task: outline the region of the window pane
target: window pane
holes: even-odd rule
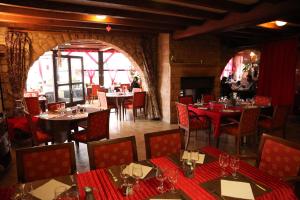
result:
[[[61,62],[60,66],[58,63],[57,68],[57,83],[60,84],[65,84],[69,82],[69,78],[68,63],[68,59],[66,58],[61,58]]]
[[[68,85],[66,86],[58,86],[58,101],[63,101],[67,103],[71,102],[70,101],[70,90]]]
[[[83,100],[83,91],[82,84],[74,84],[72,85],[73,97],[73,102],[79,101]]]
[[[72,83],[75,83],[82,82],[82,75],[81,71],[82,73],[81,59],[77,58],[71,58],[71,71],[72,79]]]

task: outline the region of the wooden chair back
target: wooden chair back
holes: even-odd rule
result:
[[[144,108],[146,103],[146,92],[144,91],[142,92],[135,92],[133,96],[133,108]]]
[[[46,146],[39,146],[27,148],[20,149],[16,149],[17,172],[18,176],[18,181],[23,183],[43,179],[52,178],[60,176],[64,176],[74,174],[76,171],[76,163],[75,158],[74,147],[73,143],[65,143],[63,144],[52,145]]]
[[[168,156],[174,154],[175,154],[179,155],[180,151],[185,148],[184,135],[183,130],[181,129],[174,129],[170,130],[156,132],[148,133],[144,135],[146,148],[146,158],[148,159],[158,157]]]
[[[182,128],[186,130],[189,130],[189,126],[190,122],[188,109],[187,105],[181,103],[175,102],[176,107],[177,111],[178,124],[180,128]]]
[[[289,108],[291,108],[287,105],[276,105],[274,109],[272,120],[272,127],[273,129],[277,129],[284,128],[285,127],[289,112]]]
[[[106,138],[109,139],[109,123],[110,113],[110,109],[105,109],[107,110],[103,110],[92,113],[89,113],[88,118],[87,138],[87,141],[93,141],[102,139]]]
[[[25,110],[30,114],[34,116],[35,115],[39,115],[41,111],[41,110],[38,97],[37,96],[35,97],[24,97],[25,105]]]
[[[246,108],[244,109],[240,118],[239,129],[239,134],[242,135],[247,135],[256,134],[258,129],[258,121],[260,112],[260,108],[258,107],[255,107],[251,108]]]
[[[96,141],[87,143],[90,168],[91,170],[99,168],[105,168],[110,167],[115,165],[128,164],[132,162],[138,161],[137,150],[136,145],[136,141],[134,136],[129,136],[131,137],[127,137],[102,141]]]

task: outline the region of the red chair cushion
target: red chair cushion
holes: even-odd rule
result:
[[[261,157],[261,160],[259,165],[259,169],[264,171],[274,176],[281,177],[286,177],[297,176],[299,172],[300,166],[300,150],[290,147],[287,146],[278,142],[268,139],[267,139],[264,144]]]
[[[35,152],[26,153],[23,157],[22,162],[23,160],[24,174],[26,181],[31,181],[66,175],[71,174],[71,159],[69,149],[65,148],[66,149],[58,149],[49,151]]]
[[[180,133],[175,133],[171,134],[159,135],[156,137],[151,137],[150,140],[150,148],[152,158],[166,156],[173,154],[179,154],[182,147],[181,146],[181,137]]]
[[[232,135],[238,135],[239,133],[239,128],[238,124],[232,124],[228,125],[223,125],[225,126],[221,127],[221,131],[222,133],[226,133]]]
[[[118,143],[101,145],[97,146],[93,149],[94,159],[95,164],[96,168],[105,168],[116,165],[127,164],[133,162],[134,158],[132,148],[132,142],[130,141],[124,141]]]
[[[272,120],[270,119],[261,119],[263,120],[259,120],[258,123],[259,127],[263,129],[271,129],[272,127]]]

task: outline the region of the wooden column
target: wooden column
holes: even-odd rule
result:
[[[99,85],[104,85],[104,64],[103,59],[104,61],[103,56],[103,51],[99,51],[98,54],[98,59],[99,75]]]

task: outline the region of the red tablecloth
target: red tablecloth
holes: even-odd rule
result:
[[[120,199],[137,200],[146,199],[157,194],[158,194],[155,188],[160,184],[154,179],[141,182],[141,187],[140,191],[136,192],[131,196],[124,198],[118,190],[110,180],[108,173],[103,169],[96,170],[80,174],[78,174],[78,185],[80,189],[81,198],[83,198],[83,192],[82,188],[85,186],[90,186],[96,188],[94,192],[96,199],[111,199],[116,200]],[[220,169],[217,159],[216,161],[197,167],[195,177],[191,179],[184,177],[183,173],[180,171],[178,175],[178,181],[175,187],[182,190],[192,199],[198,200],[203,199],[208,200],[216,198],[199,185],[199,184],[218,178],[221,173],[221,167]],[[256,199],[265,200],[283,200],[281,199],[289,200],[293,200],[297,199],[292,189],[289,185],[275,177],[271,176],[244,162],[241,163],[239,172],[244,175],[254,180],[260,184],[268,187],[273,190],[260,196]],[[150,160],[156,165],[161,168],[177,168],[179,167],[167,158],[158,158]],[[212,147],[207,147],[202,149],[205,153],[218,157],[220,151]]]
[[[210,109],[204,110],[206,109],[201,109],[192,105],[190,105],[189,104],[188,109],[194,112],[198,115],[202,115],[209,117],[213,126],[213,134],[216,139],[220,134],[220,130],[221,122],[222,117],[228,117],[240,115],[241,111],[242,111],[241,107],[231,107],[227,109],[234,110],[237,112],[223,112],[223,105],[221,104],[215,104],[212,110]],[[207,105],[207,108],[209,108],[209,105]]]

